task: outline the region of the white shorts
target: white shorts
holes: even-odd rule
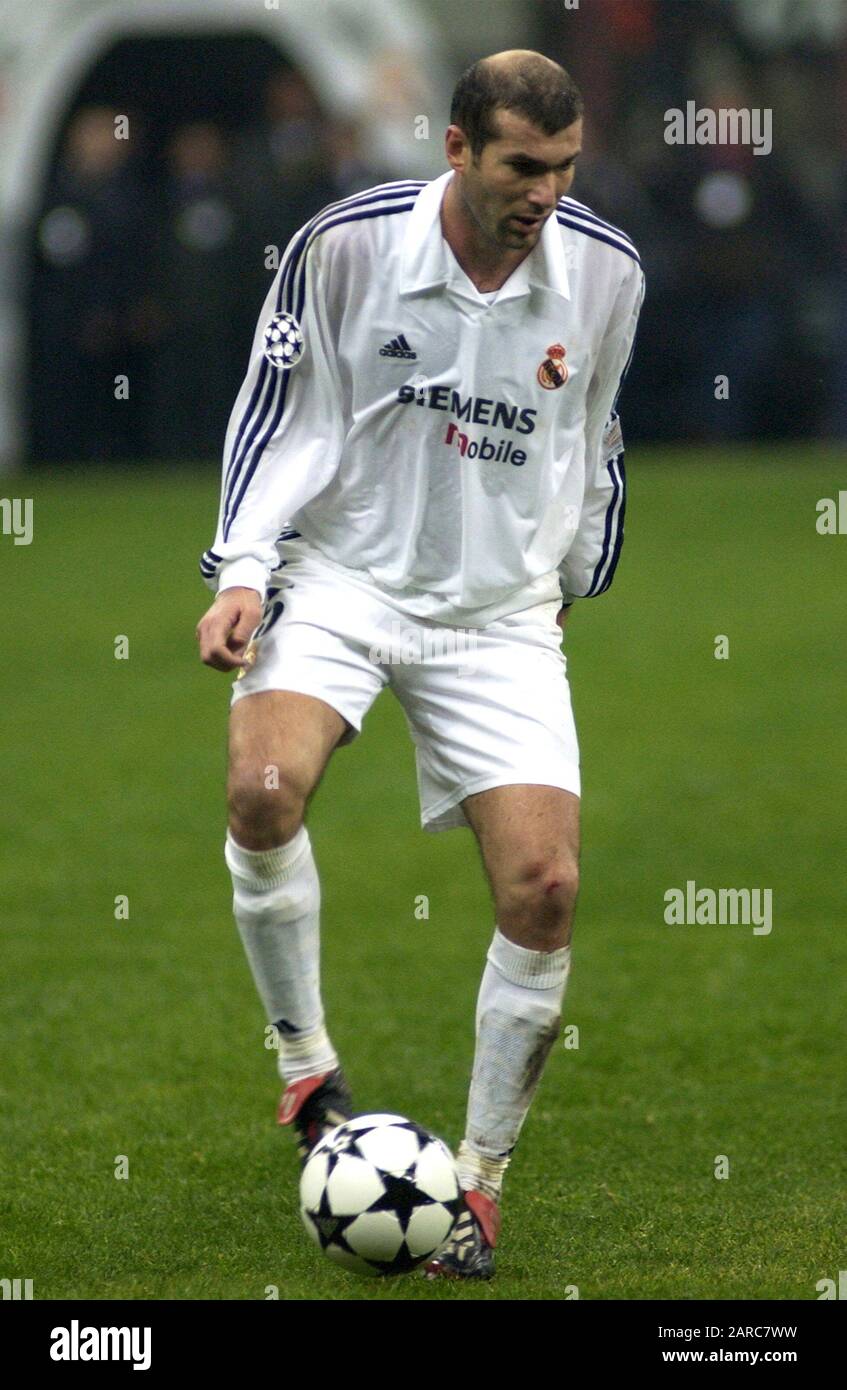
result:
[[[405,614],[374,590],[309,557],[297,556],[295,545],[282,546],[287,558],[271,578],[261,622],[254,635],[256,664],[233,685],[232,702],[261,691],[288,690],[317,697],[334,708],[350,726],[341,743],[348,743],[356,736],[373,701],[388,684],[404,709],[415,748],[422,827],[433,832],[468,825],[460,802],[473,793],[508,784],[547,784],[580,795],[579,753],[555,602],[546,602],[476,629],[458,628]]]

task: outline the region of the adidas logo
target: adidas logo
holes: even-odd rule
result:
[[[410,347],[404,335],[402,334],[388,342],[380,349],[380,356],[399,358],[410,360],[417,360],[417,355]]]

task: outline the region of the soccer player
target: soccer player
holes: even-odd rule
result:
[[[496,923],[479,991],[474,1064],[458,1164],[466,1205],[449,1243],[427,1267],[429,1276],[491,1277],[503,1178],[560,1022],[569,969],[578,862],[579,760],[561,639],[565,616],[573,601],[608,589],[621,549],[625,501],[622,438],[614,407],[631,352],[644,287],[639,258],[629,238],[568,195],[580,149],[582,99],[569,74],[541,54],[516,49],[483,59],[465,71],[455,90],[446,142],[447,173],[430,182],[394,181],[328,206],[292,238],[261,314],[248,370],[227,433],[219,527],[200,569],[217,597],[197,628],[203,662],[239,674],[232,691],[226,858],[233,879],[235,917],[267,1016],[279,1034],[280,1124],[294,1124],[302,1160],[324,1132],[353,1113],[351,1097],[326,1026],[319,987],[319,884],[303,813],[333,751],[355,737],[377,693],[388,684],[405,709],[415,744],[422,823],[429,831],[468,825],[477,837],[492,891]]]

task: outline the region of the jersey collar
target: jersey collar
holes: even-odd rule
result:
[[[440,221],[441,202],[453,172],[449,171],[426,184],[418,195],[409,217],[401,253],[399,292],[401,296],[412,295],[437,286],[449,286],[456,293],[484,302],[460,267],[443,236]],[[559,294],[564,299],[570,299],[568,275],[562,235],[554,212],[547,220],[535,248],[515,270],[499,292],[497,302],[528,295],[533,286]]]

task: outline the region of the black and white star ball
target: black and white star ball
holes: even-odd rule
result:
[[[389,1275],[410,1272],[432,1256],[449,1238],[461,1210],[462,1200],[454,1160],[443,1142],[412,1121],[394,1114],[371,1114],[357,1117],[333,1129],[311,1152],[300,1179],[301,1216],[311,1237],[330,1259],[352,1272],[371,1275]]]
[[[264,332],[264,355],[274,368],[281,370],[288,370],[300,360],[304,350],[304,336],[296,319],[288,312],[277,312],[271,319]]]

